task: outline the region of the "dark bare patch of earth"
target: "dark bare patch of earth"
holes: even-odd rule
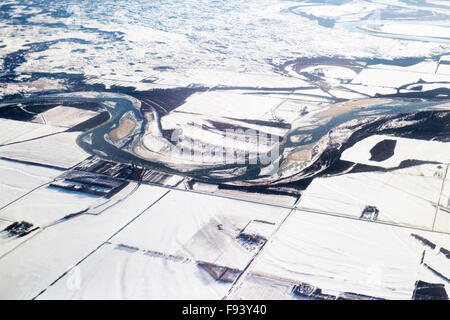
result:
[[[380,162],[388,159],[392,157],[394,154],[395,149],[397,141],[389,139],[385,139],[385,140],[379,142],[370,150],[371,158],[368,160]]]

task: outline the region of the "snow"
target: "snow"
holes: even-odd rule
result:
[[[440,208],[437,212],[435,223],[434,230],[435,231],[450,233],[450,214],[447,206],[447,210],[441,209]]]
[[[426,60],[410,66],[409,66],[387,65],[389,64],[373,64],[367,67],[369,68],[376,69],[391,70],[404,71],[420,73],[425,73],[434,74],[436,70],[438,64],[436,61],[430,60]]]
[[[85,152],[77,145],[76,140],[80,133],[81,132],[63,132],[57,134],[15,144],[8,145],[0,147],[0,156],[16,160],[25,161],[62,168],[69,168],[87,158],[89,154]],[[60,151],[64,149],[64,153]],[[66,130],[64,127],[62,130]]]
[[[266,240],[268,240],[275,230],[275,226],[276,227],[274,223],[268,223],[264,221],[256,220],[251,220],[247,225],[240,233],[245,235],[252,236],[257,236]]]
[[[315,89],[311,90],[307,89],[303,89],[299,90],[295,90],[289,98],[292,99],[297,99],[306,101],[319,102],[328,102],[332,100],[331,96],[321,90]]]
[[[13,236],[9,236],[6,232],[2,231],[7,227],[13,223],[10,221],[0,219],[0,259],[16,248],[22,243],[25,241],[29,240],[30,237],[34,236],[34,233],[31,233],[22,237]],[[38,231],[33,231],[36,232],[40,232]]]
[[[84,110],[80,109],[61,105],[39,114],[33,121],[35,122],[58,126],[62,127],[66,127],[70,128],[91,118],[97,115],[99,113],[94,111]]]
[[[294,287],[293,283],[289,282],[261,277],[251,274],[249,274],[245,279],[241,285],[233,292],[229,299],[234,300],[291,300],[296,298],[292,293]]]
[[[450,76],[441,74],[431,74],[405,71],[369,68],[366,68],[361,71],[356,78],[353,79],[351,83],[354,84],[360,84],[370,86],[398,88],[404,85],[409,84],[416,83],[420,80],[428,82],[450,82]]]
[[[444,177],[445,173],[445,166],[438,164],[423,164],[419,165],[395,170],[394,173],[397,174],[401,174],[419,176],[430,178],[438,178],[442,179]]]
[[[325,17],[339,19],[344,19],[346,20],[348,16],[353,17],[352,21],[361,16],[366,16],[374,10],[379,9],[384,7],[383,5],[376,3],[362,1],[356,0],[358,1],[351,1],[338,5],[331,5],[323,4],[315,6],[313,5],[301,5],[297,10],[320,17]]]
[[[324,77],[333,79],[346,80],[350,80],[354,78],[357,74],[353,69],[347,68],[339,66],[327,65],[317,65],[313,66],[307,67],[298,71],[301,73],[310,73],[315,75],[319,74]]]
[[[167,126],[167,119],[163,127],[164,129],[181,129],[182,131],[183,142],[178,144],[179,147],[183,146],[183,143],[186,143],[188,148],[192,146],[192,142],[208,144],[218,146],[222,149],[229,148],[250,152],[269,152],[272,148],[263,142],[258,143],[257,140],[256,134],[268,136],[269,133],[277,132],[282,137],[287,131],[287,129],[267,130],[270,132],[265,132],[266,127],[260,126],[256,127],[258,131],[254,130],[253,133],[254,138],[247,141],[243,139],[235,139],[236,137],[232,131],[227,133],[221,130],[215,130],[213,131],[205,130],[197,123],[191,121],[182,125],[178,124],[170,126]],[[190,116],[185,117],[186,122],[193,119]],[[150,146],[153,140],[149,140],[149,144]],[[212,126],[204,120],[203,120],[207,125]],[[245,127],[247,127],[245,123],[241,124]],[[229,122],[225,119],[224,124]],[[245,134],[244,129],[241,134]],[[170,114],[168,117],[173,118]],[[219,161],[222,157],[220,154]]]
[[[221,299],[227,292],[231,284],[217,281],[203,269],[192,262],[169,259],[139,251],[128,250],[112,244],[106,244],[80,264],[73,272],[68,274],[47,290],[39,299],[159,299],[187,299],[191,300],[202,299]],[[79,288],[72,284],[77,284],[76,279],[77,275],[79,279]]]
[[[192,259],[240,269],[244,268],[253,256],[253,252],[249,251],[236,240],[239,232],[245,228],[248,223],[256,219],[276,223],[291,210],[243,201],[183,191],[171,191],[168,195],[148,210],[134,222],[128,226],[111,240],[114,244],[122,244],[140,249],[161,252],[167,254],[185,257]]]
[[[331,95],[337,98],[342,99],[361,99],[366,98],[366,96],[359,93],[356,93],[351,91],[343,90],[339,90],[333,89],[328,91]]]
[[[71,268],[95,250],[123,227],[167,192],[165,188],[141,185],[138,190],[125,200],[99,215],[82,215],[59,224],[49,227],[35,235],[30,241],[26,241],[12,252],[0,259],[0,273],[2,277],[0,284],[0,299],[32,299]]]
[[[253,124],[247,122],[231,119],[224,117],[218,117],[210,115],[194,114],[179,112],[175,110],[161,117],[161,126],[164,130],[182,128],[184,134],[194,124],[198,127],[204,125],[212,127],[211,121],[226,123],[232,126],[239,127],[243,127],[256,130],[275,135],[282,136],[287,132],[287,129]],[[205,134],[205,130],[197,129],[201,134]],[[264,117],[260,120],[272,120]],[[277,108],[275,112],[278,116],[278,110],[281,108]],[[299,112],[291,111],[298,116]],[[272,114],[272,111],[265,114]],[[278,118],[275,122],[279,122]]]
[[[281,105],[267,113],[260,120],[277,121],[291,124],[302,115],[300,114],[305,110],[309,110],[312,103],[309,101],[305,101],[290,99],[286,99]]]
[[[299,197],[296,195],[285,195],[267,194],[256,192],[248,192],[244,190],[222,189],[216,184],[211,184],[194,181],[196,182],[191,182],[191,186],[187,186],[183,184],[176,186],[181,189],[189,190],[193,190],[199,192],[228,197],[236,199],[244,200],[266,204],[272,204],[279,205],[287,207],[292,207]]]
[[[0,159],[0,208],[1,208],[17,198],[38,187],[49,182],[57,176],[61,174],[60,170],[53,169],[10,161]]]
[[[332,177],[315,179],[303,193],[299,204],[300,208],[322,211],[359,218],[367,205],[376,206],[379,210],[378,221],[382,221],[402,225],[430,229],[431,231],[436,212],[436,207],[442,183],[442,179],[391,173],[383,173],[372,172],[348,174]]]
[[[430,141],[396,137],[384,135],[373,135],[358,142],[352,147],[344,151],[341,156],[341,160],[343,160],[375,166],[390,168],[398,167],[402,161],[410,159],[425,161],[432,161],[444,163],[450,163],[450,143],[446,143],[437,141]],[[369,160],[371,157],[370,150],[379,142],[380,142],[386,139],[396,140],[396,144],[393,156],[383,161],[377,161]]]
[[[109,25],[113,29],[120,29],[120,31],[124,33],[126,38],[131,41],[138,42],[146,41],[157,42],[162,42],[171,41],[180,43],[184,42],[188,42],[186,36],[180,33],[172,33],[146,27],[145,26],[131,25]]]
[[[419,86],[421,86],[421,91],[427,91],[442,88],[446,88],[448,85],[446,83],[442,83],[436,82],[438,83],[427,83],[413,84],[407,87],[409,88],[413,88]],[[417,90],[407,89],[401,89],[400,92],[418,92]]]
[[[442,62],[439,66],[438,71],[437,69],[437,74],[442,75],[450,75],[450,64],[442,64]]]
[[[41,187],[15,202],[0,210],[0,218],[7,219],[11,221],[26,221],[36,225],[44,227],[54,223],[58,220],[68,215],[80,212],[87,209],[99,199],[99,197],[79,192],[74,192],[52,187]]]
[[[420,24],[398,24],[392,23],[383,25],[378,29],[382,32],[399,35],[406,35],[422,37],[427,37],[442,38],[449,39],[450,28],[441,26],[434,25]]]
[[[38,124],[29,122],[25,122],[0,118],[0,144],[5,144],[18,142],[37,138],[46,135],[57,133],[66,130],[65,128],[59,128],[54,126]]]
[[[227,93],[210,91],[206,93],[195,94],[189,97],[184,104],[177,108],[177,112],[188,112],[206,115],[218,116],[242,119],[259,119],[267,112],[282,102],[282,99],[271,98],[249,95]]]
[[[450,207],[450,180],[446,179],[443,183],[440,200],[439,204],[444,208],[449,209]]]
[[[384,87],[379,87],[371,85],[367,85],[347,84],[342,84],[341,86],[348,89],[353,90],[359,93],[367,95],[374,97],[377,93],[380,94],[395,94],[397,89]]]
[[[0,83],[0,98],[7,95],[12,95],[25,93],[38,93],[44,88],[49,91],[52,90],[61,90],[66,88],[66,84],[64,80],[45,78],[43,77],[33,81],[27,81],[27,76],[21,78],[22,82],[12,83]]]
[[[427,3],[433,5],[446,6],[450,8],[449,3],[445,0],[427,0]]]
[[[305,282],[321,288],[325,293],[352,292],[387,299],[411,299],[415,282],[419,279],[419,274],[421,269],[420,262],[423,249],[419,242],[410,236],[411,230],[401,228],[298,211],[290,215],[271,241],[264,248],[250,272],[262,276],[293,282]],[[442,244],[450,245],[450,235],[439,235]],[[425,238],[431,233],[414,231]]]
[[[240,70],[230,70],[218,68],[214,70],[214,76],[211,78],[211,70],[202,68],[192,68],[185,70],[153,72],[160,80],[156,83],[160,84],[182,86],[187,86],[192,84],[211,87],[221,86],[234,87],[251,87],[258,88],[262,85],[267,88],[275,88],[298,87],[310,85],[307,82],[297,78],[288,77],[275,74],[268,72],[264,73],[244,72]]]
[[[9,18],[5,18],[0,30],[5,47],[0,48],[0,57],[24,48],[29,49],[28,45],[37,39],[50,46],[37,52],[30,50],[26,53],[27,60],[16,68],[17,73],[50,72],[61,72],[81,74],[91,77],[129,81],[151,77],[155,77],[164,85],[178,85],[201,84],[206,86],[225,85],[260,85],[262,78],[255,80],[250,79],[255,74],[274,77],[274,82],[278,87],[289,86],[300,79],[276,76],[273,66],[301,57],[339,56],[348,57],[381,57],[390,58],[431,55],[448,51],[449,46],[444,43],[429,41],[400,41],[347,30],[341,27],[325,28],[310,20],[300,17],[288,9],[294,6],[292,2],[273,1],[265,0],[257,4],[233,0],[226,3],[197,4],[194,0],[181,3],[174,1],[160,2],[156,8],[153,4],[134,1],[109,1],[97,6],[81,3],[69,6],[65,3],[54,5],[51,9],[45,4],[38,4],[42,11],[15,12],[15,16],[28,19],[28,23],[12,24]],[[320,16],[332,16],[341,21],[358,21],[377,8],[383,8],[387,6],[363,1],[353,1],[341,6],[325,6],[319,5],[303,6],[296,10],[312,12]],[[426,28],[426,34],[441,36],[447,30],[434,24],[423,27],[417,23],[411,28],[394,23],[384,26],[386,32],[399,31],[402,27],[406,33],[417,33]],[[72,15],[64,17],[53,14],[59,10],[66,11]],[[171,70],[158,70],[159,66],[168,66]],[[74,46],[86,51],[73,51]],[[272,84],[266,77],[265,83]],[[29,8],[36,9],[32,3]],[[52,28],[45,24],[52,23]]]
[[[216,281],[196,263],[205,262],[247,271],[230,299],[296,299],[291,288],[300,282],[309,282],[332,294],[347,291],[387,298],[410,299],[416,280],[440,283],[445,281],[419,263],[425,249],[424,261],[443,274],[449,269],[448,260],[436,250],[427,249],[410,234],[417,233],[445,248],[450,248],[450,234],[449,202],[450,184],[444,177],[448,165],[429,164],[382,173],[371,172],[316,178],[303,193],[297,208],[292,212],[297,197],[222,189],[217,185],[191,181],[191,192],[131,183],[110,200],[94,196],[43,186],[60,174],[59,170],[0,159],[0,230],[16,220],[28,220],[41,228],[22,238],[0,236],[0,299],[31,299],[44,290],[41,299],[222,299],[231,285]],[[106,0],[100,5],[77,2],[46,3],[11,1],[12,11],[5,7],[5,18],[0,23],[0,62],[3,66],[0,75],[16,76],[12,83],[0,82],[0,95],[39,92],[43,90],[71,91],[71,75],[81,75],[90,84],[133,86],[141,90],[156,88],[205,87],[206,92],[194,94],[179,108],[161,118],[163,129],[181,128],[196,140],[217,142],[217,133],[207,133],[190,123],[210,125],[212,120],[283,136],[288,129],[251,124],[236,119],[265,120],[277,123],[314,122],[314,112],[338,99],[358,99],[365,95],[394,94],[399,86],[410,84],[403,92],[421,92],[410,88],[422,85],[422,91],[449,87],[450,69],[445,55],[436,73],[437,63],[429,59],[411,66],[371,65],[359,72],[347,67],[322,64],[300,70],[321,77],[311,81],[291,69],[302,58],[332,57],[353,59],[362,69],[364,57],[385,59],[438,56],[450,50],[448,23],[439,19],[449,10],[422,4],[407,5],[401,1],[377,1],[354,0],[339,6],[306,2],[262,0],[256,3],[241,1],[161,1],[156,4],[144,1]],[[67,169],[89,157],[76,143],[79,132],[62,132],[92,116],[95,112],[60,106],[43,113],[33,120],[44,124],[0,119],[0,157]],[[373,135],[343,152],[342,159],[391,169],[408,159],[449,163],[449,143]],[[396,139],[395,156],[380,162],[369,160],[371,147],[384,139]],[[358,220],[365,205],[375,205],[380,211],[377,222]],[[299,12],[336,19],[336,27],[323,27],[314,20],[299,16]],[[248,243],[238,236],[244,232],[268,239],[266,246]],[[438,20],[411,18],[420,10],[433,10]],[[64,216],[87,209],[86,213],[61,221]],[[379,25],[377,9],[382,9],[383,25]],[[428,0],[427,4],[445,5],[442,0]],[[35,81],[37,75],[51,74]],[[264,201],[283,207],[264,205]]]
[[[359,75],[351,82],[354,84],[361,84],[371,86],[388,87],[397,88],[403,85],[411,83],[416,83],[421,77],[421,75],[417,73],[412,73],[393,70],[371,69],[368,68],[361,71]]]

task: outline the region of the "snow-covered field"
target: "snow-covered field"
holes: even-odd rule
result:
[[[75,108],[61,105],[39,114],[33,121],[35,122],[64,127],[70,128],[78,124],[88,120],[98,114],[97,112],[86,110],[82,110]]]
[[[166,193],[166,189],[148,186],[142,186],[122,202],[99,215],[81,215],[65,222],[54,225],[39,232],[33,236],[33,241],[28,241],[0,259],[0,273],[8,276],[2,277],[0,284],[0,299],[30,299],[37,296],[40,292],[46,289],[57,279],[105,242],[119,230]]]
[[[315,299],[294,293],[300,283],[314,286],[333,299],[344,295],[362,298],[411,299],[417,280],[443,285],[450,296],[448,251],[450,247],[450,153],[446,122],[450,96],[450,6],[444,0],[408,1],[364,0],[330,1],[261,0],[257,1],[171,1],[106,0],[99,3],[78,0],[44,1],[1,1],[0,7],[0,299]],[[192,140],[203,146],[234,147],[232,154],[245,151],[265,153],[283,146],[283,154],[264,167],[226,166],[221,162],[222,149],[207,161],[188,142]],[[113,109],[121,98],[134,108],[125,121],[119,121],[96,137],[87,131],[99,129],[102,115],[96,104],[100,99]],[[382,135],[365,129],[396,109],[413,113],[416,105],[425,106],[420,120],[385,122]],[[180,128],[186,139],[177,145],[189,150],[182,158],[166,153]],[[158,160],[145,166],[134,158],[122,158],[112,145],[143,159],[149,154]],[[83,141],[93,146],[95,140],[116,141],[94,150],[77,145],[79,135],[86,133]],[[256,131],[255,137],[270,136],[271,140],[242,138],[238,130]],[[370,221],[362,214],[368,206],[375,206],[379,214]],[[54,92],[65,100],[49,106],[47,98]],[[363,137],[341,153],[341,147],[360,133]],[[118,188],[102,196],[91,193],[109,188],[107,181]],[[430,141],[408,138],[408,134],[430,136]],[[68,188],[48,186],[56,179]],[[429,125],[435,114],[443,116]]]
[[[350,148],[345,150],[341,156],[342,160],[365,164],[373,166],[378,166],[386,168],[394,168],[399,166],[402,161],[409,160],[432,161],[430,162],[450,163],[450,143],[446,143],[437,141],[430,141],[414,139],[410,139],[383,135],[374,135],[360,141]],[[371,156],[370,151],[375,145],[384,140],[396,140],[394,155],[383,161],[378,161],[370,160]]]
[[[35,225],[43,227],[50,225],[67,216],[87,210],[89,206],[95,203],[99,197],[77,192],[68,191],[51,187],[41,187],[5,208],[0,211],[0,218],[6,219],[10,221],[27,221]]]
[[[181,191],[171,191],[170,193],[117,235],[111,239],[112,243],[126,245],[144,250],[148,250],[197,260],[243,270],[255,253],[236,238],[252,220],[260,220],[270,223],[277,223],[291,210],[242,201]],[[274,227],[270,227],[268,233],[275,231]],[[186,203],[191,203],[187,207]]]
[[[446,27],[438,26],[417,25],[411,24],[386,24],[388,25],[383,25],[378,29],[382,32],[398,35],[404,35],[417,36],[439,38],[450,38],[449,33],[450,35],[450,28]]]
[[[187,99],[186,103],[177,108],[177,112],[185,112],[217,116],[223,116],[240,119],[259,119],[267,112],[282,102],[282,99],[277,99],[257,96],[233,94],[217,92],[207,92],[209,93],[196,94]]]
[[[334,294],[341,292],[353,292],[380,298],[391,299],[411,299],[414,288],[414,283],[421,277],[421,273],[425,273],[435,281],[443,281],[428,271],[420,263],[424,246],[410,235],[415,232],[441,246],[447,246],[450,242],[449,235],[438,235],[427,232],[412,231],[408,229],[309,213],[298,211],[290,216],[270,242],[265,247],[250,271],[254,274],[292,282],[304,282],[321,288],[325,293]],[[448,266],[448,259],[440,261],[440,267]],[[441,255],[432,251],[431,255]],[[449,286],[445,283],[447,290]]]
[[[0,146],[0,156],[16,160],[25,161],[61,168],[68,169],[88,157],[89,155],[76,144],[76,140],[80,132],[62,132],[52,135],[40,135],[35,139],[31,139],[29,138],[22,142],[8,145]],[[61,128],[58,130],[64,130],[67,128]],[[60,151],[64,149],[64,153]]]
[[[403,175],[393,173],[357,173],[327,178],[315,179],[303,194],[299,204],[300,208],[310,209],[359,218],[367,205],[376,206],[379,210],[378,221],[386,222],[408,226],[412,226],[432,230],[436,212],[436,205],[439,199],[443,182],[440,178]],[[449,232],[450,228],[445,223],[439,226]]]
[[[0,208],[15,200],[36,188],[49,182],[62,173],[62,171],[48,168],[35,166],[4,160],[0,160],[0,192],[1,196],[0,201]]]
[[[59,128],[54,126],[48,125],[42,125],[29,122],[18,121],[6,119],[0,119],[0,141],[1,147],[8,144],[31,140],[44,136],[53,134],[61,132],[67,130],[64,128]]]
[[[232,285],[228,283],[218,282],[194,262],[167,258],[111,244],[105,244],[85,261],[47,290],[39,299],[173,299],[204,299],[208,300],[221,299]]]
[[[394,70],[373,68],[367,68],[362,71],[357,77],[352,80],[352,84],[360,84],[368,86],[389,87],[394,88],[398,88],[402,86],[407,84],[416,83],[421,79],[427,82],[450,82],[450,76],[442,74],[431,74],[416,72],[412,72],[400,70],[401,71]]]

